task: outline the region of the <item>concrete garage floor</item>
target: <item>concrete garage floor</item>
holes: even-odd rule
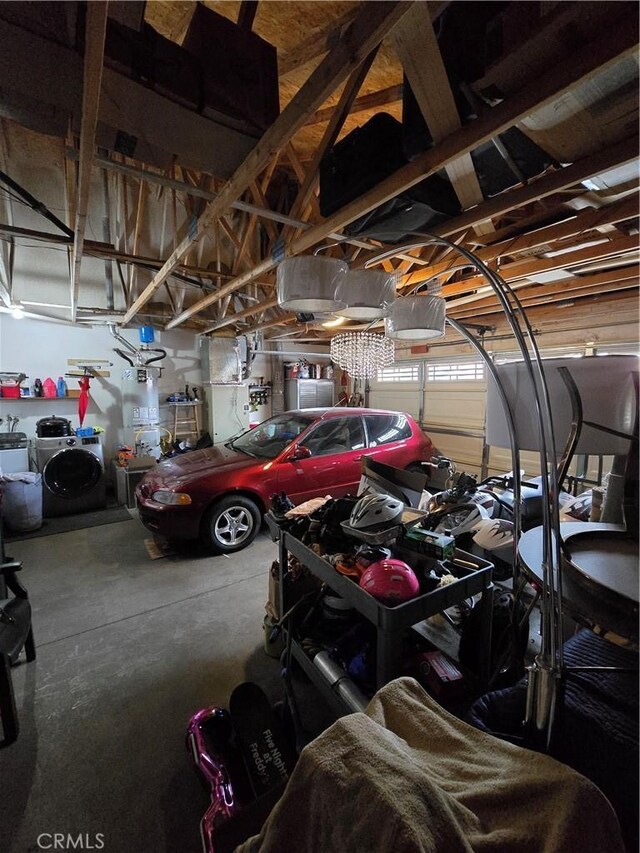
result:
[[[211,703],[226,706],[231,690],[244,679],[258,682],[274,702],[283,696],[278,662],[264,655],[262,624],[269,569],[277,548],[262,532],[251,547],[229,558],[208,556],[195,546],[176,556],[151,561],[143,541],[149,535],[136,520],[11,543],[6,551],[23,562],[22,578],[32,600],[37,660],[12,670],[22,733],[16,743],[0,751],[0,852],[27,853],[37,850],[40,833],[104,834],[104,853],[190,853],[200,850],[198,823],[209,801],[189,761],[185,745],[186,724],[192,712]]]

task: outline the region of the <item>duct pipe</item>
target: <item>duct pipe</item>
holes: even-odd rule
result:
[[[112,336],[125,346],[128,350],[138,357],[139,355],[139,350],[118,332],[115,324],[109,322],[108,327]]]
[[[331,359],[330,354],[326,354],[315,352],[272,350],[257,349],[253,351],[253,353],[275,356],[307,357]]]

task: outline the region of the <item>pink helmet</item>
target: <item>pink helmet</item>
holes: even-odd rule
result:
[[[371,564],[363,573],[358,585],[377,599],[390,606],[394,606],[415,597],[420,591],[418,579],[412,569],[403,561],[390,557]]]

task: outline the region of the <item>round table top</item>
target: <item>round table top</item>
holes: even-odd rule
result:
[[[626,536],[624,525],[586,522],[562,522],[560,532],[571,560],[562,559],[563,594],[566,606],[576,615],[614,631],[619,630],[623,636],[631,636],[628,627],[637,621],[640,572],[638,542]],[[543,527],[537,527],[524,533],[519,542],[518,553],[522,569],[535,581],[542,582]]]

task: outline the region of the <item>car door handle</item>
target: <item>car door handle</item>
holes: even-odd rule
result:
[[[362,454],[361,456],[355,457],[355,461],[361,461],[363,457]]]

